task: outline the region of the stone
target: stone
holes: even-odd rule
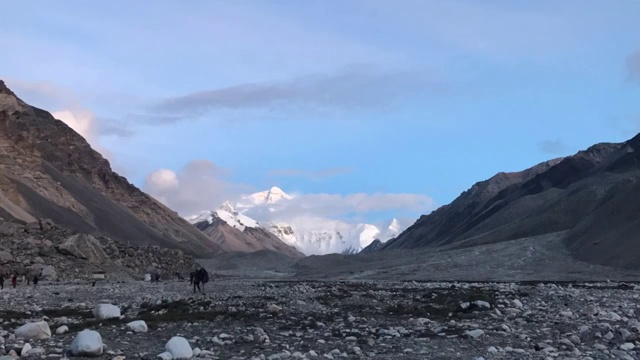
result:
[[[481,309],[490,309],[491,307],[492,306],[488,303],[489,302],[478,300],[473,302],[474,305]]]
[[[6,251],[0,251],[0,264],[4,265],[5,264],[9,264],[7,263],[13,262],[14,258],[13,258],[12,254]]]
[[[101,356],[103,352],[104,348],[101,336],[98,332],[91,330],[84,330],[77,334],[77,335],[70,345],[70,351],[73,356],[84,357],[94,357]]]
[[[69,329],[66,325],[62,325],[56,329],[56,334],[58,335],[62,335],[68,332],[69,330]]]
[[[109,259],[108,256],[103,249],[99,241],[89,234],[76,234],[66,239],[62,244],[57,247],[58,251],[64,254],[75,256],[76,258],[85,259],[94,264],[100,264]]]
[[[486,333],[482,330],[480,329],[474,329],[476,330],[467,331],[464,333],[468,336],[474,339],[477,339],[483,336]]]
[[[94,317],[99,320],[104,320],[114,318],[119,318],[121,315],[119,307],[111,304],[99,304],[94,308],[93,313]]]
[[[47,322],[43,321],[38,322],[29,323],[22,326],[18,328],[15,332],[15,336],[26,340],[37,339],[47,339],[51,337],[51,331]]]
[[[522,303],[519,299],[516,299],[512,301],[513,306],[519,309],[522,309],[523,308],[523,304]]]
[[[189,359],[193,357],[193,351],[189,343],[185,338],[181,337],[175,336],[168,341],[165,346],[165,350],[171,354],[174,359]]]
[[[29,343],[25,343],[22,348],[21,351],[21,357],[27,357],[28,352],[32,349],[32,347]]]
[[[281,307],[274,304],[269,304],[267,307],[267,309],[270,313],[275,314],[279,314],[282,310],[282,308]]]
[[[597,315],[599,311],[595,305],[588,305],[588,306],[584,308],[583,313],[584,315],[589,316],[593,316]]]
[[[143,321],[141,320],[137,320],[139,321],[134,321],[127,324],[127,327],[132,331],[136,333],[140,333],[147,332],[148,330],[147,324]]]
[[[27,351],[26,354],[27,357],[41,357],[45,355],[46,353],[45,349],[39,347],[37,348],[33,348]]]
[[[629,351],[634,349],[635,347],[636,346],[632,343],[623,343],[625,344],[620,345],[620,347],[622,350]]]
[[[172,360],[173,358],[172,354],[168,352],[164,352],[160,354],[156,357],[162,360]]]

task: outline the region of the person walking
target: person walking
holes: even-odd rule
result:
[[[3,290],[4,288],[4,280],[5,282],[4,275],[2,274],[0,274],[0,290]]]
[[[16,288],[17,284],[17,276],[15,273],[12,278],[12,284],[13,288]]]

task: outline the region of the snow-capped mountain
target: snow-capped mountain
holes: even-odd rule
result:
[[[224,221],[229,225],[241,231],[245,231],[245,227],[259,228],[260,227],[259,223],[251,218],[241,213],[237,212],[234,206],[229,201],[225,201],[217,210],[211,211],[204,211],[198,215],[189,217],[187,219],[190,223],[194,224],[206,221],[212,224],[214,216]]]
[[[263,228],[276,236],[286,244],[293,246],[307,255],[318,255],[332,253],[357,253],[372,243],[376,239],[384,242],[399,235],[403,228],[396,218],[378,225],[362,223],[350,223],[335,219],[296,214],[291,215],[287,210],[287,206],[297,199],[277,187],[272,187],[271,189],[242,197],[235,205],[227,201],[214,211],[206,211],[198,215],[187,218],[192,224],[206,220],[211,222],[212,216],[221,219],[231,226],[242,231],[247,227],[254,228]]]

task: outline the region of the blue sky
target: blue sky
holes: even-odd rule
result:
[[[116,170],[184,215],[227,198],[276,185],[296,194],[331,194],[340,215],[369,220],[395,215],[415,217],[450,201],[473,184],[500,171],[518,171],[550,158],[572,154],[597,142],[624,141],[640,131],[640,4],[637,0],[601,1],[539,1],[527,3],[508,1],[355,0],[351,1],[154,1],[152,6],[147,2],[25,1],[3,4],[3,13],[12,14],[0,23],[0,42],[4,49],[0,62],[0,75],[22,99],[49,110],[81,132],[92,145],[108,157]],[[354,193],[374,201],[355,203]],[[208,160],[208,165],[186,166],[197,160]]]

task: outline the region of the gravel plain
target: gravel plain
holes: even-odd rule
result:
[[[32,349],[28,355],[52,359],[67,357],[69,346],[79,331],[90,328],[99,332],[106,347],[100,358],[117,360],[128,359],[154,359],[163,352],[166,342],[175,335],[186,338],[200,358],[223,359],[283,359],[287,358],[354,359],[637,359],[640,330],[638,303],[640,296],[639,287],[633,283],[603,282],[525,283],[379,281],[303,281],[247,280],[216,277],[206,286],[204,294],[193,294],[188,282],[169,281],[160,283],[131,282],[123,283],[105,282],[93,287],[85,283],[41,283],[37,288],[24,286],[0,291],[0,354],[19,354],[27,342]],[[43,320],[50,324],[51,338],[27,341],[15,337],[14,332],[21,325]],[[97,321],[92,312],[98,304],[113,304],[120,308],[122,317]],[[148,326],[148,332],[134,333],[125,324],[142,319]],[[68,333],[55,333],[60,326],[68,326]]]

